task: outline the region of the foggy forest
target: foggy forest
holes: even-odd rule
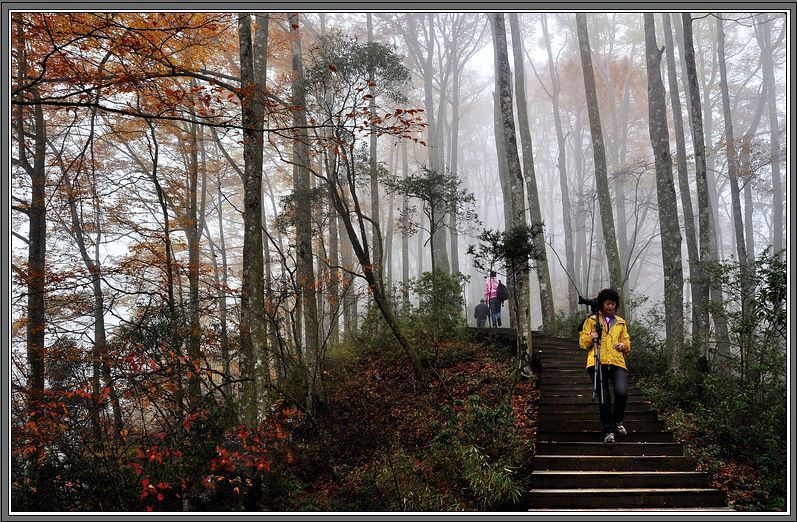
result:
[[[786,510],[787,41],[790,29],[786,12],[178,12],[16,12],[10,14],[10,263],[11,504],[15,511],[512,511],[554,507],[689,508],[777,511]],[[625,424],[631,434],[608,455],[629,455],[628,470],[649,470],[633,442],[648,442],[706,481],[690,494],[639,493],[644,486],[617,486],[618,505],[561,495],[568,486],[541,485],[551,458],[550,423],[590,422],[590,438],[561,439],[575,448],[603,448],[597,406],[546,401],[559,349],[574,381],[590,386],[578,335],[601,289],[614,289],[632,349],[624,358],[631,381]],[[476,320],[493,272],[508,289],[499,326]]]

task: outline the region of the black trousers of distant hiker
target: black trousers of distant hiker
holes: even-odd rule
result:
[[[603,428],[604,435],[615,432],[617,425],[623,422],[627,401],[627,392],[628,388],[627,379],[627,370],[618,366],[605,364],[601,365],[604,402],[599,408],[600,414],[600,418]],[[593,365],[588,369],[594,388],[595,380],[595,370]],[[611,383],[613,390],[613,400],[609,392],[609,384]]]

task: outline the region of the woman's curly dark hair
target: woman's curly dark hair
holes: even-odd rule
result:
[[[596,298],[599,310],[603,309],[604,302],[608,300],[614,301],[617,305],[618,309],[620,304],[620,298],[618,292],[615,290],[610,288],[606,288],[601,290]]]

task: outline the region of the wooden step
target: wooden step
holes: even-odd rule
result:
[[[693,471],[670,471],[666,472],[644,471],[545,471],[541,470],[532,472],[531,479],[531,486],[535,489],[601,488],[605,489],[616,488],[664,488],[668,487],[685,488],[710,488],[710,482],[707,474]]]
[[[537,359],[544,370],[557,369],[576,369],[580,368],[586,371],[586,354],[575,354],[571,355],[550,356],[538,357]]]
[[[596,455],[537,455],[534,460],[534,470],[607,471],[695,471],[696,463],[695,457],[679,456],[652,456]]]
[[[576,359],[551,361],[540,361],[540,367],[544,375],[549,372],[572,371],[579,371],[584,374],[588,375],[586,360],[580,357]]]
[[[544,385],[540,387],[540,398],[557,396],[562,397],[578,397],[585,396],[592,397],[592,387],[585,385]],[[643,400],[647,396],[642,392],[635,389],[629,389],[627,392],[628,399]],[[609,395],[612,396],[611,392]]]
[[[541,361],[541,367],[544,371],[546,373],[550,371],[567,370],[580,370],[586,374],[587,372],[587,367],[584,360],[578,359],[580,360],[545,361]]]
[[[589,379],[589,371],[584,365],[560,366],[551,368],[547,367],[543,367],[542,377],[554,377],[558,378],[573,377],[580,377],[585,376]],[[629,375],[629,380],[634,378]]]
[[[475,335],[480,336],[499,336],[513,338],[518,337],[514,328],[505,327],[501,326],[502,327],[491,328],[493,327],[477,328],[471,328],[471,330]]]
[[[565,373],[553,372],[549,374],[544,370],[542,371],[540,381],[541,386],[545,385],[568,384],[578,383],[590,386],[592,385],[592,380],[589,374],[586,370],[580,369]],[[635,380],[631,378],[627,379],[630,388],[634,386]],[[605,378],[609,378],[604,375]]]
[[[585,403],[560,404],[543,403],[539,405],[539,414],[541,417],[553,414],[566,414],[576,416],[595,412],[599,411],[597,403]],[[639,412],[655,412],[649,402],[629,402],[626,406],[626,413]]]
[[[592,400],[592,390],[586,392],[564,393],[557,393],[551,392],[544,394],[540,393],[540,407],[545,406],[574,404],[593,404],[597,407],[597,402]],[[642,396],[629,396],[627,405],[636,404],[645,404],[650,405],[650,401],[646,398]]]
[[[591,392],[593,385],[590,380],[569,383],[555,382],[541,382],[539,388],[541,392],[550,391],[548,392],[567,391],[582,393],[587,391]],[[645,395],[642,391],[631,384],[627,391],[628,395]],[[613,391],[611,385],[609,387],[610,391]]]
[[[582,376],[553,376],[543,377],[539,382],[540,388],[549,388],[559,386],[566,386],[572,388],[583,387],[592,388],[593,384],[589,376],[586,373]],[[628,391],[639,391],[636,387],[634,382],[629,380],[628,383]]]
[[[539,360],[544,362],[557,361],[568,361],[577,360],[585,361],[589,351],[576,347],[571,349],[567,349],[557,348],[549,350],[537,350],[533,353]]]
[[[560,411],[550,411],[546,410],[539,413],[539,417],[540,421],[551,422],[570,421],[578,419],[582,419],[599,420],[599,414],[597,402],[592,409],[581,411],[564,410]],[[659,420],[658,415],[652,411],[642,411],[630,410],[626,408],[624,420],[648,421]]]
[[[601,427],[600,419],[596,417],[594,418],[588,418],[569,420],[554,420],[540,419],[539,424],[539,429],[542,430],[556,432],[585,430],[594,427]],[[628,419],[623,421],[623,425],[629,433],[643,431],[662,431],[666,429],[665,423],[662,420],[655,419]]]
[[[582,369],[574,370],[573,373],[548,373],[547,371],[543,371],[540,381],[541,384],[572,383],[584,383],[591,384],[592,381],[588,373]]]
[[[530,491],[530,508],[575,508],[579,509],[606,508],[631,508],[635,507],[656,508],[660,507],[667,508],[727,506],[724,496],[719,490],[704,488],[643,488],[611,489],[595,488],[597,489],[535,489]]]
[[[660,442],[617,442],[613,444],[598,442],[538,442],[536,448],[537,455],[606,455],[639,456],[643,455],[656,456],[683,456],[682,446],[676,443]]]
[[[591,382],[591,378],[589,372],[582,366],[578,366],[580,367],[567,369],[568,368],[543,369],[541,375],[543,381],[560,381],[584,380],[587,382]],[[627,381],[632,382],[634,381],[633,377],[628,376]]]
[[[537,442],[547,441],[558,442],[602,442],[604,437],[602,432],[597,425],[595,428],[575,431],[552,431],[541,429],[537,432]],[[629,431],[628,435],[618,437],[620,442],[674,442],[672,433],[668,431]]]
[[[674,442],[672,432],[668,431],[643,392],[635,387],[630,377],[624,425],[629,433],[625,436],[616,436],[616,444],[604,443],[597,403],[592,397],[593,385],[586,369],[586,353],[572,340],[550,338],[533,332],[535,363],[541,369],[538,430],[536,437],[535,471],[531,474],[530,510],[667,510],[728,511],[727,503],[721,491],[711,488],[708,474],[695,472],[696,458],[683,455],[682,446]]]
[[[669,511],[680,512],[735,512],[735,510],[726,506],[724,507],[689,507],[667,508],[641,508],[637,507],[625,508],[602,508],[598,509],[588,508],[575,509],[569,508],[549,508],[527,509],[528,512],[577,512],[581,511],[588,512],[598,512],[603,511],[620,512],[627,511],[631,514],[648,511],[655,512],[665,512]]]

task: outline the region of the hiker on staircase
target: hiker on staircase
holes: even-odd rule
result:
[[[497,273],[494,271],[490,271],[490,277],[485,281],[484,288],[484,297],[488,304],[490,312],[490,319],[491,327],[501,326],[501,310],[502,302],[499,298],[498,292],[499,286],[499,280],[496,279]]]
[[[486,326],[486,322],[489,316],[489,308],[484,299],[480,299],[480,304],[476,305],[474,312],[474,317],[477,321],[477,328],[483,328]]]
[[[627,431],[622,424],[627,400],[627,369],[624,358],[630,351],[631,344],[625,320],[616,314],[619,303],[619,295],[614,289],[603,289],[597,296],[597,313],[587,317],[580,332],[579,343],[582,349],[589,351],[587,358],[587,369],[594,385],[596,376],[594,367],[593,340],[598,337],[595,327],[596,319],[601,322],[602,332],[600,350],[600,362],[602,369],[602,383],[604,402],[599,406],[600,418],[603,428],[604,442],[611,443],[615,442],[615,434],[626,435]],[[609,393],[609,382],[614,391],[613,402]]]

